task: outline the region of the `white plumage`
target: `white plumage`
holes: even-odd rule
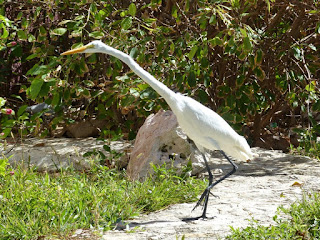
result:
[[[213,182],[213,178],[204,154],[203,155],[209,175],[209,185],[202,194],[195,208],[204,200],[204,208],[203,213],[200,217],[187,219],[192,220],[202,218],[206,218],[206,212],[210,189],[215,185],[235,172],[238,167],[227,157],[230,156],[236,159],[243,160],[251,159],[253,155],[249,146],[244,137],[237,134],[225,120],[213,111],[190,97],[184,96],[171,90],[161,82],[160,82],[136,63],[130,56],[99,41],[94,41],[84,46],[61,54],[64,55],[77,53],[103,53],[114,56],[128,65],[131,69],[134,72],[147,83],[164,98],[176,116],[179,124],[188,137],[193,140],[199,149],[203,154],[204,148],[211,150],[219,150],[233,166],[233,170],[215,182]]]

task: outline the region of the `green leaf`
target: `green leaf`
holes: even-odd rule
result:
[[[70,99],[70,90],[69,89],[65,89],[65,91],[63,95],[64,102],[65,101]]]
[[[201,68],[204,68],[202,69],[207,68],[209,67],[209,63],[207,55],[206,55],[202,57],[200,61],[201,65]]]
[[[265,73],[259,66],[254,69],[254,73],[259,80],[263,80],[265,77]]]
[[[191,59],[192,59],[196,53],[198,49],[198,45],[197,47],[196,45],[192,47],[191,51],[190,51],[188,56],[190,60]]]
[[[208,96],[206,92],[202,89],[200,89],[198,93],[199,99],[200,97],[200,102],[203,103],[207,103],[208,101]]]
[[[9,166],[8,159],[4,157],[2,158],[0,158],[0,174],[1,176],[5,176],[7,169],[8,164]]]
[[[31,60],[39,56],[39,54],[38,53],[34,53],[30,55],[25,59],[27,60]]]
[[[83,46],[83,43],[76,43],[72,45],[71,48],[71,49],[75,49]]]
[[[260,65],[262,62],[263,53],[261,49],[258,49],[255,56],[255,65]]]
[[[102,31],[95,31],[90,33],[89,32],[89,37],[96,38],[94,39],[99,39],[103,38],[104,34]]]
[[[92,13],[96,13],[97,11],[97,7],[95,3],[93,2],[92,4],[91,2],[90,9]]]
[[[112,151],[111,150],[111,147],[108,145],[103,145],[103,149],[108,152]]]
[[[215,47],[217,45],[221,46],[222,44],[223,46],[223,41],[218,37],[214,37],[214,38],[209,40],[209,43],[213,46],[211,47]]]
[[[217,23],[216,16],[217,15],[212,15],[209,20],[209,24],[214,25]]]
[[[137,48],[135,47],[134,47],[130,50],[130,54],[129,54],[134,60],[136,58],[139,52]]]
[[[0,107],[3,107],[5,104],[6,100],[4,98],[0,97]]]
[[[316,88],[316,84],[315,81],[311,81],[308,85],[306,85],[305,89],[309,92],[314,92]]]
[[[251,51],[252,47],[249,37],[245,37],[243,40],[244,50],[249,51]]]
[[[52,84],[49,84],[53,82],[44,82],[44,83],[41,88],[40,92],[38,93],[38,97],[41,97],[48,96],[50,91],[50,86],[52,86]]]
[[[70,35],[73,37],[78,37],[82,36],[82,28],[78,28],[80,29],[77,29],[71,32]]]
[[[207,25],[207,18],[205,14],[203,14],[197,22],[200,26],[201,31],[202,30],[205,30]]]
[[[195,87],[196,85],[196,76],[194,71],[191,71],[189,74],[188,79],[188,83],[190,87]]]
[[[241,28],[240,27],[240,31],[243,37],[247,37],[247,33],[245,29]]]
[[[128,75],[122,75],[124,76],[120,76],[116,78],[118,80],[124,82],[129,82],[130,81],[130,77],[129,79]]]
[[[172,14],[171,12],[172,16],[173,17],[176,19],[178,18],[178,10],[176,6],[174,4],[172,7]]]
[[[67,31],[67,29],[65,28],[57,28],[51,31],[52,36],[53,35],[57,35],[60,36],[64,35]]]
[[[229,112],[227,112],[222,114],[221,113],[221,117],[228,122],[234,122],[235,120],[235,118],[233,114]]]
[[[37,64],[35,64],[27,73],[26,75],[38,75],[47,73],[49,70],[47,65],[40,65],[40,66]]]
[[[60,94],[59,93],[55,93],[52,100],[51,105],[54,107],[58,106],[60,102]]]
[[[21,23],[22,28],[27,28],[29,24],[29,22],[26,18],[22,18]]]
[[[105,104],[99,103],[97,107],[98,108],[99,114],[105,114],[103,115],[107,114],[106,107],[103,105]]]
[[[29,105],[24,105],[20,107],[17,113],[17,115],[18,117],[22,115],[25,111],[28,106]]]
[[[41,36],[45,36],[47,33],[46,29],[42,26],[40,26],[39,31],[39,32]]]
[[[123,11],[120,13],[120,17],[124,18],[127,14],[127,11]]]
[[[29,34],[28,37],[28,42],[35,42],[36,40],[35,36],[31,34]]]
[[[23,12],[19,12],[15,20],[20,20],[22,18],[23,14]]]
[[[75,22],[72,20],[64,20],[60,22],[59,21],[58,26],[63,25],[64,25],[70,22]]]
[[[121,106],[126,107],[124,106],[129,106],[135,101],[135,97],[131,95],[128,95],[124,97],[121,101]]]
[[[27,40],[28,37],[26,32],[22,30],[19,30],[18,33],[18,38],[22,40]]]
[[[76,21],[79,21],[85,18],[85,16],[84,15],[80,15],[76,17],[75,18],[74,20]]]
[[[38,95],[44,82],[45,81],[41,78],[37,78],[33,80],[30,87],[30,94],[32,99],[35,99]]]
[[[249,65],[253,70],[255,67],[254,56],[250,54],[248,57],[249,63],[251,65]]]
[[[231,36],[227,44],[229,45],[227,46],[234,47],[235,43],[234,38],[235,37]]]
[[[244,82],[245,78],[245,76],[243,75],[238,75],[236,81],[237,86],[242,86]]]
[[[318,22],[315,30],[316,33],[320,34],[320,22]]]
[[[9,33],[4,25],[4,24],[1,23],[0,27],[1,26],[2,26],[3,32],[1,36],[2,39],[4,39],[8,37],[9,35]]]
[[[82,93],[83,95],[84,96],[88,98],[90,98],[91,95],[88,89],[84,89]]]
[[[133,18],[136,14],[136,9],[137,11],[136,6],[134,3],[132,3],[129,5],[128,12]]]
[[[320,99],[318,99],[316,103],[312,106],[312,110],[315,111],[320,112]]]
[[[294,57],[298,60],[301,60],[302,58],[301,54],[301,50],[297,47],[293,47],[292,49],[294,53]]]
[[[6,127],[8,128],[4,128],[2,131],[3,135],[0,135],[0,139],[4,139],[5,138],[11,133],[12,127]]]
[[[121,28],[124,30],[129,30],[127,29],[131,28],[132,24],[132,17],[126,17],[126,18],[122,20],[121,24]]]
[[[314,51],[317,51],[317,47],[315,45],[311,44],[309,44],[308,47]]]
[[[129,91],[132,96],[133,94],[133,96],[138,98],[140,95],[140,91],[138,89],[134,88],[130,88]]]
[[[12,48],[12,55],[16,56],[17,57],[21,57],[23,53],[23,51],[21,45],[17,45],[13,47]]]
[[[242,53],[238,55],[238,57],[240,60],[244,60],[247,56],[247,53],[245,52],[240,52]]]

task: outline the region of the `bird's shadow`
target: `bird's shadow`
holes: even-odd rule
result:
[[[126,223],[121,222],[121,224],[116,224],[114,230],[126,230],[127,228],[132,229],[143,226],[156,224],[161,223],[173,223],[177,221],[161,220],[152,220],[154,221],[138,222],[124,222]]]
[[[304,170],[309,172],[316,168],[320,168],[319,162],[314,159],[305,156],[284,154],[280,151],[276,151],[257,149],[256,152],[259,156],[247,162],[240,162],[236,161],[238,166],[238,170],[233,176],[254,176],[258,177],[280,175],[301,174]],[[215,154],[215,158],[208,162],[213,172],[216,169],[220,169],[224,172],[230,171],[231,166],[226,159]]]

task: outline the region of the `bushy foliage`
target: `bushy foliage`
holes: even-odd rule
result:
[[[60,57],[59,53],[97,38],[129,54],[141,65],[158,79],[174,90],[188,94],[219,113],[238,130],[249,136],[251,143],[257,144],[264,135],[282,132],[287,137],[292,127],[310,127],[318,125],[316,118],[320,109],[319,90],[319,42],[320,24],[319,3],[315,1],[227,0],[169,1],[153,0],[149,1],[139,0],[131,3],[127,1],[57,1],[48,3],[39,1],[16,1],[8,3],[2,0],[0,27],[1,60],[2,68],[0,72],[1,95],[5,96],[12,106],[21,109],[20,114],[31,101],[48,103],[54,108],[56,115],[49,125],[54,129],[59,122],[67,124],[81,118],[102,118],[111,120],[107,129],[120,129],[133,135],[148,113],[167,107],[164,101],[146,84],[131,72],[128,67],[115,58],[98,54],[87,56],[78,56]],[[38,117],[27,120],[29,131],[38,134],[42,119]],[[319,134],[319,128],[314,134]]]

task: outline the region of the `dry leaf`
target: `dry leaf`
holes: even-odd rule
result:
[[[302,183],[300,183],[296,181],[297,182],[295,182],[291,185],[294,186],[300,187],[304,184]]]

